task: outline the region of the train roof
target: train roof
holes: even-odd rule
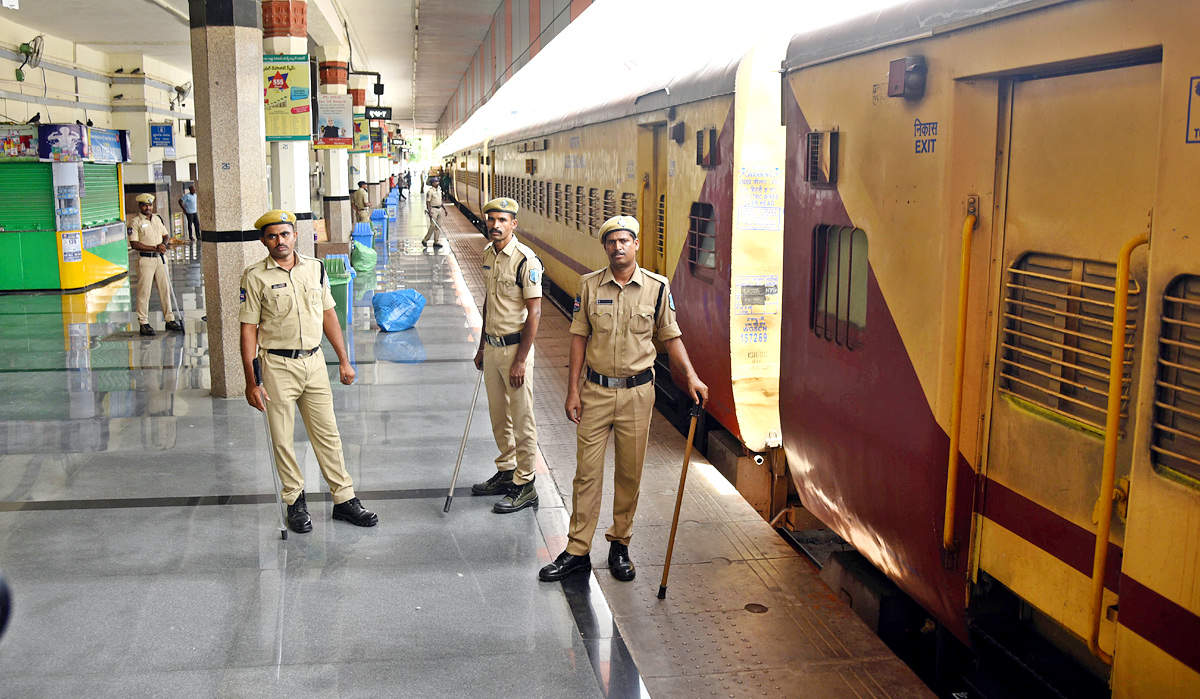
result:
[[[892,45],[925,37],[964,26],[980,23],[1073,0],[919,0],[895,6],[819,30],[795,35],[790,42],[783,68],[785,72]]]

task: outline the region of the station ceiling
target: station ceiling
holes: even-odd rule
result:
[[[331,41],[351,42],[353,69],[379,72],[386,89],[382,104],[393,108],[394,120],[410,128],[433,129],[489,29],[500,0],[308,0],[310,44],[327,45]],[[189,71],[191,64],[188,0],[52,0],[21,0],[19,11],[3,10],[3,16],[21,25],[110,54],[142,54]],[[368,89],[368,103],[375,103]],[[414,72],[414,43],[417,48]]]

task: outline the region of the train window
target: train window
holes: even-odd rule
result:
[[[637,199],[635,194],[626,192],[621,194],[621,208],[620,206],[621,215],[634,216],[636,217],[637,213]]]
[[[563,214],[562,186],[560,182],[554,185],[554,220],[557,222],[561,222]]]
[[[578,231],[587,232],[585,227],[587,219],[585,215],[585,206],[586,202],[585,195],[585,188],[581,186],[576,186],[576,195],[575,226]],[[594,229],[592,232],[593,236],[596,232]]]
[[[600,193],[598,188],[589,188],[589,213],[588,220],[590,229],[594,232],[598,230],[603,221],[600,217],[603,211],[600,198]]]
[[[1008,271],[1004,333],[1000,351],[1000,392],[1098,434],[1103,433],[1106,414],[1116,270],[1115,264],[1027,252]],[[1130,385],[1140,286],[1131,278],[1129,288],[1129,311],[1123,355],[1123,380],[1126,393]],[[1123,431],[1129,406],[1127,397],[1121,404],[1121,427]]]
[[[716,233],[714,207],[710,204],[697,202],[692,204],[689,214],[689,227],[687,243],[689,265],[692,276],[711,283],[715,278],[716,256]],[[659,254],[663,254],[660,237]]]
[[[667,205],[666,194],[660,194],[658,202],[655,230],[656,234],[656,249],[659,258],[663,260],[665,265],[665,248]]]
[[[1154,420],[1151,447],[1155,471],[1194,487],[1200,487],[1200,276],[1185,275],[1175,279],[1168,287],[1164,299],[1157,372]]]
[[[616,215],[616,205],[615,192],[612,190],[606,190],[604,194],[603,213],[603,220],[607,220]]]
[[[811,327],[818,336],[852,350],[859,349],[865,344],[867,294],[868,242],[864,231],[850,226],[818,225],[814,231],[813,248]]]
[[[564,200],[563,209],[564,223],[568,226],[573,225],[574,219],[574,205],[573,188],[569,185],[564,186]]]
[[[805,164],[805,181],[817,187],[831,187],[836,185],[837,179],[838,139],[839,133],[835,131],[811,131],[806,135],[804,160]]]

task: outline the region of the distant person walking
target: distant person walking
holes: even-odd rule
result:
[[[186,224],[188,235],[188,241],[195,240],[199,237],[199,227],[197,209],[197,198],[195,185],[190,185],[185,193],[179,198],[179,203],[185,215]]]

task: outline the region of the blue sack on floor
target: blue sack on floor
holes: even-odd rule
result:
[[[375,293],[372,300],[372,305],[376,322],[379,328],[386,332],[394,332],[406,330],[414,326],[418,320],[426,304],[426,300],[423,295],[413,289],[405,289],[391,292]]]

